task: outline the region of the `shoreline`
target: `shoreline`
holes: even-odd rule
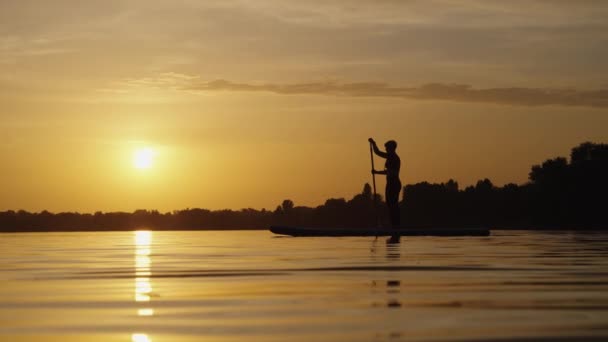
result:
[[[270,227],[252,228],[184,228],[172,229],[143,227],[137,228],[111,229],[99,229],[95,228],[89,229],[84,228],[82,229],[0,229],[0,234],[23,233],[48,233],[93,232],[116,232],[151,231],[176,232],[181,231],[187,232],[196,231],[268,231]],[[558,231],[563,232],[567,231],[574,232],[593,232],[608,231],[608,227],[604,228],[594,227],[575,228],[571,227],[539,227],[533,228],[527,227],[490,227],[486,229],[493,231]],[[425,227],[405,227],[401,229],[454,229],[454,230],[471,228],[473,227],[458,227],[446,228],[446,226],[429,226]],[[372,228],[356,228],[362,230],[373,229],[377,229],[374,227]],[[331,228],[327,227],[327,229],[342,229],[340,228]],[[477,228],[485,228],[483,227],[474,227]]]

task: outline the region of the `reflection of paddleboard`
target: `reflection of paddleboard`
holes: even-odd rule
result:
[[[366,229],[356,228],[313,228],[297,227],[271,226],[270,231],[276,234],[295,236],[310,237],[320,237],[375,236],[452,236],[490,236],[490,230],[481,228],[415,228],[402,229],[380,228],[370,228]]]

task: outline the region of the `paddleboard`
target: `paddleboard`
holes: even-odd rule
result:
[[[287,235],[297,237],[333,237],[390,236],[444,236],[448,237],[467,236],[488,236],[492,233],[489,229],[477,228],[403,228],[396,229],[386,228],[370,228],[366,229],[358,228],[316,228],[298,227],[276,226],[271,226],[270,231],[276,234],[283,235]]]

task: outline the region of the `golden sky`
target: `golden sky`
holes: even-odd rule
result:
[[[608,1],[494,1],[490,0],[358,1],[196,1],[192,0],[16,1],[0,2],[0,190],[0,210],[107,211],[144,208],[164,211],[193,207],[240,209],[246,207],[271,209],[288,197],[298,205],[316,205],[331,197],[350,197],[371,180],[367,139],[370,135],[381,141],[396,139],[403,166],[400,176],[405,184],[422,181],[441,182],[454,177],[463,187],[487,176],[497,184],[525,182],[531,165],[556,156],[567,156],[570,148],[584,141],[608,142]],[[153,151],[153,164],[148,168],[134,168],[134,152],[146,148]]]

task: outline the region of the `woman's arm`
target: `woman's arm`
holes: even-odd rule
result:
[[[377,146],[376,142],[371,138],[369,138],[369,142],[373,145],[372,146],[374,153],[380,157],[387,159],[388,155],[387,153],[380,150],[379,149]]]

